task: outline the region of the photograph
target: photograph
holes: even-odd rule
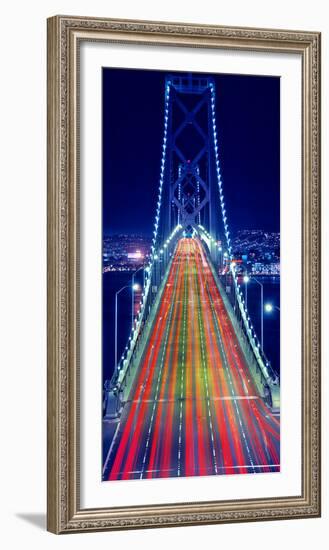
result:
[[[165,478],[251,474],[276,475],[280,470],[280,77],[248,74],[199,73],[102,67],[102,263],[99,267],[102,278],[102,364],[94,367],[102,369],[102,409],[102,451],[100,477],[103,482]]]

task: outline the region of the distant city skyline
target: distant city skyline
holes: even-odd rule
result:
[[[274,275],[280,275],[280,233],[261,230],[254,230],[243,229],[238,231],[236,237],[232,237],[232,247],[235,258],[240,258],[242,263],[237,266],[237,272],[242,272],[245,270],[255,274]],[[150,238],[139,234],[117,233],[119,234],[104,236],[103,243],[103,273],[111,271],[133,271],[149,262],[151,242]]]
[[[115,231],[104,231],[103,238],[109,238],[121,235],[126,235],[130,237],[137,236],[135,237],[152,238],[152,231],[148,232],[138,232],[133,230],[130,232],[122,230]],[[257,228],[244,228],[246,227],[235,230],[237,231],[232,232],[232,239],[234,240],[242,233],[246,231],[250,232],[254,232],[273,233],[280,235],[280,231],[270,231],[265,229],[261,227]]]

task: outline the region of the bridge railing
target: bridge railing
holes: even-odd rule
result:
[[[258,363],[265,380],[271,384],[279,384],[279,378],[272,367],[263,349],[254,329],[248,312],[245,305],[242,291],[240,287],[236,273],[234,272],[233,278],[235,297],[242,323],[242,326]]]
[[[280,384],[278,376],[272,367],[270,362],[266,356],[264,351],[254,329],[248,312],[244,303],[243,294],[238,281],[238,277],[234,267],[231,267],[231,273],[233,281],[235,309],[231,303],[228,294],[224,291],[226,298],[231,307],[235,317],[244,337],[244,344],[247,344],[251,353],[252,360],[255,362],[256,369],[260,377],[264,398],[273,409],[278,409],[280,400]],[[220,288],[224,289],[217,272],[214,268],[215,263],[211,257],[210,252],[206,251],[217,283]]]
[[[157,299],[162,283],[166,277],[169,269],[180,234],[181,226],[178,225],[158,250],[153,252],[149,263],[145,268],[144,284],[139,309],[135,318],[127,343],[119,361],[115,368],[111,379],[104,382],[104,397],[103,406],[106,418],[115,418],[120,414],[123,398],[131,372],[132,366],[140,349],[142,341],[142,336],[154,305],[157,305]]]

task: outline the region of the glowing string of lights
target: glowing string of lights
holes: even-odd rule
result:
[[[160,176],[155,218],[151,248],[150,260],[148,264],[145,268],[145,282],[135,321],[128,339],[128,342],[117,366],[116,372],[114,374],[114,384],[121,385],[124,380],[130,361],[132,357],[136,342],[144,315],[145,307],[150,289],[154,267],[159,258],[159,254],[162,255],[168,247],[173,238],[182,226],[179,224],[174,228],[172,232],[158,252],[156,246],[158,235],[160,220],[164,179],[168,131],[169,107],[171,82],[169,79],[166,83],[165,94],[164,125],[164,130],[162,148],[162,152],[160,168]]]
[[[215,102],[215,87],[212,81],[209,85],[210,90],[211,114],[215,155],[217,181],[219,190],[221,213],[224,227],[224,231],[227,247],[236,298],[241,313],[241,317],[245,326],[247,337],[253,351],[258,364],[265,379],[269,383],[277,382],[277,378],[271,367],[269,362],[265,355],[264,351],[261,347],[255,331],[251,323],[246,306],[244,302],[242,291],[240,288],[233,258],[233,254],[228,223],[223,190],[220,168],[218,142],[216,125]],[[207,234],[210,239],[214,242],[214,238]]]

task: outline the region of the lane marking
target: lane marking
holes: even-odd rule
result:
[[[186,323],[187,297],[187,290],[188,282],[187,271],[186,267],[187,265],[186,258],[185,256],[184,275],[184,281],[183,312],[183,338],[182,349],[181,366],[180,393],[181,398],[180,403],[179,425],[178,440],[178,454],[177,475],[180,476],[181,474],[181,459],[182,427],[183,407],[184,385],[185,359],[185,346],[187,326]]]
[[[250,464],[238,464],[240,465],[224,466],[217,466],[218,470],[236,469],[243,468],[250,468]],[[161,468],[162,469],[144,469],[143,472],[144,473],[171,472],[177,471],[175,468],[169,468],[165,469]],[[281,465],[279,464],[263,464],[261,465],[255,465],[254,468],[259,470],[267,468],[274,468],[280,471]],[[140,474],[143,470],[130,470],[126,473],[133,474]],[[212,465],[204,468],[212,472],[213,468]],[[119,475],[125,472],[123,471],[118,473]],[[276,473],[275,471],[270,473]],[[245,476],[249,474],[244,474]],[[240,474],[238,475],[244,475]]]
[[[240,400],[260,400],[259,396],[248,395],[244,395],[240,396],[236,395],[232,396],[209,396],[210,401],[222,401],[229,400],[227,401]],[[171,403],[171,402],[183,400],[184,401],[202,401],[208,398],[204,397],[191,397],[187,398],[181,395],[178,397],[173,399],[167,398],[161,398],[157,399],[157,402],[166,402]],[[147,399],[138,398],[138,399],[129,401],[132,403],[141,402],[147,402],[152,403],[155,399]]]
[[[114,446],[116,440],[119,434],[119,429],[121,425],[123,416],[123,410],[122,410],[119,422],[115,431],[114,436],[109,449],[104,465],[102,474],[104,475],[108,465]],[[153,359],[154,351],[155,347],[156,346],[152,345],[152,352],[150,355],[149,361],[146,372],[146,376],[144,380],[144,383],[140,385],[139,392],[139,396],[140,396],[144,393],[147,381],[149,376],[150,366]],[[142,403],[141,397],[139,397],[137,401],[137,403],[140,399]],[[124,406],[125,407],[128,402],[127,400]],[[134,417],[138,411],[136,409]],[[134,420],[135,422],[135,417]]]
[[[164,360],[166,353],[170,327],[171,326],[173,310],[174,310],[175,300],[171,299],[170,304],[170,309],[169,318],[167,323],[166,330],[165,340],[163,344],[162,355],[161,359],[160,368],[158,375],[155,397],[150,420],[148,432],[144,454],[142,464],[142,469],[140,475],[140,479],[143,479],[143,475],[146,471],[144,467],[146,460],[150,439],[153,423],[155,413],[156,405],[158,401],[157,397],[159,392],[160,379],[162,375]],[[177,290],[177,284],[179,272],[179,268],[178,266],[175,276],[174,290],[172,296]]]
[[[225,369],[226,370],[229,382],[233,396],[236,397],[234,386],[232,382],[231,372],[229,367],[226,353],[223,345],[223,341],[219,326],[218,320],[212,296],[208,294],[211,307],[215,324],[217,331],[218,338],[221,348],[223,356]],[[250,461],[249,468],[252,467],[255,472],[255,466],[254,461],[253,461],[250,449],[244,428],[243,426],[239,408],[237,404],[237,400],[233,398],[233,401],[242,435],[244,444]]]
[[[204,318],[205,313],[201,307],[198,310],[199,331],[200,335],[202,364],[203,370],[203,374],[206,390],[206,394],[207,398],[206,400],[208,411],[208,420],[210,431],[212,451],[213,458],[213,462],[215,474],[219,473],[218,472],[218,467],[217,462],[216,451],[214,441],[213,427],[212,418],[210,407],[210,403],[208,383],[208,378],[206,366],[204,338],[205,338],[204,331],[204,325],[201,319],[201,311]],[[196,284],[197,282],[197,288],[199,288],[202,295],[204,298],[204,286],[200,284],[200,280],[197,274]],[[196,263],[196,265],[196,275],[198,272]],[[206,303],[206,300],[203,301]]]

